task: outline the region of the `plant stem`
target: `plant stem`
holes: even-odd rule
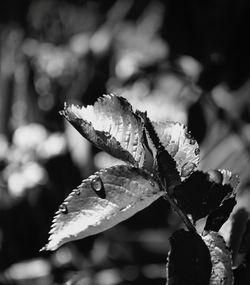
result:
[[[192,232],[196,232],[196,230],[194,226],[188,217],[185,211],[179,206],[177,202],[174,198],[173,195],[175,186],[178,185],[179,181],[176,182],[176,185],[172,184],[171,186],[167,186],[165,179],[162,181],[160,177],[157,174],[156,177],[161,190],[165,192],[165,195],[163,196],[170,204],[175,212],[177,213],[184,223],[189,231]]]
[[[165,196],[168,201],[176,213],[178,214],[185,224],[188,230],[192,232],[196,232],[196,230],[192,223],[191,222],[187,215],[184,211],[184,210],[180,208],[180,207],[174,199],[170,197],[168,193],[166,193]]]

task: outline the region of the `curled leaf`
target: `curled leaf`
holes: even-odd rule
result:
[[[223,198],[221,201],[220,205],[212,211],[208,215],[204,229],[204,230],[209,231],[215,231],[215,232],[219,231],[222,226],[228,219],[233,209],[236,204],[236,190],[239,183],[239,175],[235,174],[228,170],[217,170],[211,171],[209,172],[210,176],[210,180],[211,180],[211,176],[214,177],[216,173],[220,173],[221,175],[221,183],[220,181],[221,186],[220,187],[217,191],[218,193],[222,194],[222,190],[226,187],[230,190]],[[214,184],[218,185],[220,184],[216,183]]]
[[[200,171],[196,171],[187,179],[180,185],[177,186],[174,191],[174,194],[179,204],[187,213],[191,214],[194,221],[196,221],[207,216],[208,215],[218,209],[224,199],[232,194],[233,190],[231,186],[227,184],[223,185],[221,183],[211,182],[211,176],[206,173]],[[213,219],[209,222],[213,222],[217,218],[217,214],[216,215],[211,218]],[[231,209],[230,207],[226,207],[225,211]],[[220,211],[217,213],[220,215]],[[220,182],[218,179],[216,181]],[[230,206],[234,206],[230,204]],[[216,225],[218,225],[216,221]],[[223,213],[224,216],[224,210]]]
[[[153,122],[153,125],[158,136],[162,144],[171,156],[172,156],[176,163],[176,167],[180,175],[183,180],[189,176],[195,169],[198,165],[199,161],[199,157],[200,151],[199,146],[195,139],[193,139],[191,135],[188,131],[186,126],[180,123],[169,121],[163,122]]]
[[[211,232],[204,236],[202,238],[205,243],[209,249],[212,263],[212,271],[209,285],[215,285],[219,284],[224,285],[229,285],[233,284],[232,263],[231,253],[230,252],[227,248],[224,240],[222,236],[221,237],[218,233],[210,231]]]
[[[49,250],[54,250],[63,244],[70,241],[79,239],[99,233],[110,228],[124,220],[132,216],[149,205],[165,193],[159,189],[158,183],[154,180],[150,174],[142,169],[135,168],[123,165],[119,165],[99,171],[83,181],[81,185],[70,194],[59,208],[54,218],[51,230],[48,244],[42,249]]]
[[[125,161],[137,166],[137,165],[142,166],[144,162],[144,157],[145,153],[143,147],[142,141],[143,137],[143,124],[138,116],[133,111],[131,106],[125,98],[112,95],[104,95],[92,106],[82,107],[75,105],[67,106],[66,104],[64,109],[61,113],[80,133],[97,147],[107,152],[117,158]]]
[[[222,201],[221,205],[213,211],[208,215],[204,229],[206,231],[213,231],[218,232],[222,226],[228,219],[236,203],[235,197],[231,197]]]

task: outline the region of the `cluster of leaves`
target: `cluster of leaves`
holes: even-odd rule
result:
[[[198,171],[194,172],[199,162],[199,146],[183,124],[172,122],[152,122],[145,113],[138,111],[134,112],[132,107],[126,99],[113,95],[103,95],[95,104],[84,107],[73,105],[66,105],[61,113],[81,134],[96,146],[104,150],[115,157],[124,161],[127,165],[117,165],[97,172],[83,181],[81,185],[70,194],[61,205],[54,218],[50,233],[49,242],[42,250],[54,250],[67,242],[99,233],[130,217],[146,207],[162,196],[166,198],[182,218],[187,227],[188,231],[182,230],[175,232],[171,240],[172,249],[169,255],[167,277],[169,284],[179,284],[180,280],[186,284],[226,284],[231,284],[233,278],[231,267],[231,255],[218,231],[228,218],[236,202],[235,198],[236,194],[235,190],[238,183],[238,177],[229,171],[223,170],[212,171],[205,173]],[[195,226],[197,221],[206,218],[203,234],[197,233]]]
[[[84,188],[93,189],[92,194],[93,198],[81,201],[90,203],[90,207],[99,206],[99,203],[112,202],[107,205],[112,208],[106,213],[99,212],[106,223],[105,229],[125,219],[122,213],[128,212],[129,216],[149,205],[145,205],[144,196],[148,196],[150,203],[161,196],[166,195],[166,187],[170,188],[181,183],[181,180],[190,175],[199,162],[198,144],[192,139],[184,126],[178,123],[166,122],[164,132],[162,126],[152,122],[143,114],[139,112],[134,113],[131,106],[124,98],[111,95],[106,95],[98,100],[94,106],[81,107],[77,106],[65,106],[65,110],[60,113],[65,116],[80,133],[98,147],[103,149],[114,156],[127,162],[127,166],[116,166],[97,173],[93,176],[83,182],[79,189],[81,194],[85,194]],[[55,249],[62,244],[61,226],[66,227],[66,225],[72,226],[71,208],[75,209],[75,203],[81,199],[81,195],[78,195],[78,191],[73,191],[77,193],[69,196],[65,201],[63,205],[68,210],[63,212],[59,210],[55,218],[55,222],[52,227],[52,233],[47,249]],[[83,213],[78,211],[78,217],[84,219],[90,214]],[[137,206],[134,212],[130,213],[132,200]],[[70,230],[70,239],[82,237],[77,234],[73,235]],[[105,201],[101,200],[103,195],[95,193],[101,193],[103,188],[105,192]],[[100,223],[92,222],[91,227],[99,227]],[[122,201],[124,200],[128,207],[124,212]],[[113,216],[116,223],[111,223]],[[103,224],[98,232],[103,231]],[[81,204],[82,208],[85,209],[86,205]],[[166,142],[166,147],[161,142],[161,141]],[[144,189],[142,193],[137,188]],[[91,216],[96,215],[96,210]],[[97,180],[99,183],[92,184]],[[193,151],[193,156],[189,155]],[[68,215],[63,215],[66,211]],[[189,151],[185,150],[189,147]],[[77,222],[75,218],[73,222]]]

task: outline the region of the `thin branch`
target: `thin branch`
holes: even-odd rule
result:
[[[180,217],[186,226],[188,230],[192,232],[196,232],[196,230],[194,226],[183,209],[181,209],[181,208],[178,204],[174,199],[170,197],[170,196],[166,191],[165,197],[166,201],[167,199],[168,201],[174,210]]]
[[[161,180],[160,180],[158,176],[157,179],[161,190],[162,189],[165,193],[164,198],[168,201],[175,212],[177,213],[184,223],[189,231],[192,232],[196,232],[196,229],[189,218],[188,217],[185,211],[180,207],[175,199],[168,193],[173,193],[173,189],[171,189],[167,191],[167,187],[164,186]]]

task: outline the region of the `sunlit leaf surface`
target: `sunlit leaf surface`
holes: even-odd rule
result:
[[[133,215],[148,206],[165,193],[159,189],[158,184],[147,171],[127,166],[119,165],[99,171],[82,182],[82,184],[69,195],[61,205],[54,218],[51,230],[48,244],[43,248],[47,250],[55,250],[64,243],[96,234],[110,228]]]
[[[158,136],[162,144],[169,153],[174,159],[176,162],[176,167],[180,174],[182,179],[184,179],[190,175],[195,169],[198,165],[200,156],[199,157],[200,151],[199,146],[195,139],[193,139],[191,135],[188,131],[186,126],[180,123],[173,122],[169,121],[163,122],[153,122],[153,125]]]
[[[212,272],[209,285],[215,285],[220,284],[225,285],[229,285],[233,284],[232,265],[232,263],[231,254],[229,250],[226,246],[225,242],[222,237],[222,236],[215,232],[211,232],[205,236],[202,237],[203,241],[205,242],[209,249],[212,263]]]
[[[76,105],[66,106],[65,107],[61,114],[65,116],[72,125],[86,138],[99,148],[104,150],[115,157],[123,160],[137,166],[137,165],[142,166],[144,162],[144,157],[145,153],[143,147],[142,141],[143,135],[143,124],[137,115],[134,114],[131,105],[124,98],[113,95],[103,95],[93,106],[89,105],[86,107],[81,107]]]

